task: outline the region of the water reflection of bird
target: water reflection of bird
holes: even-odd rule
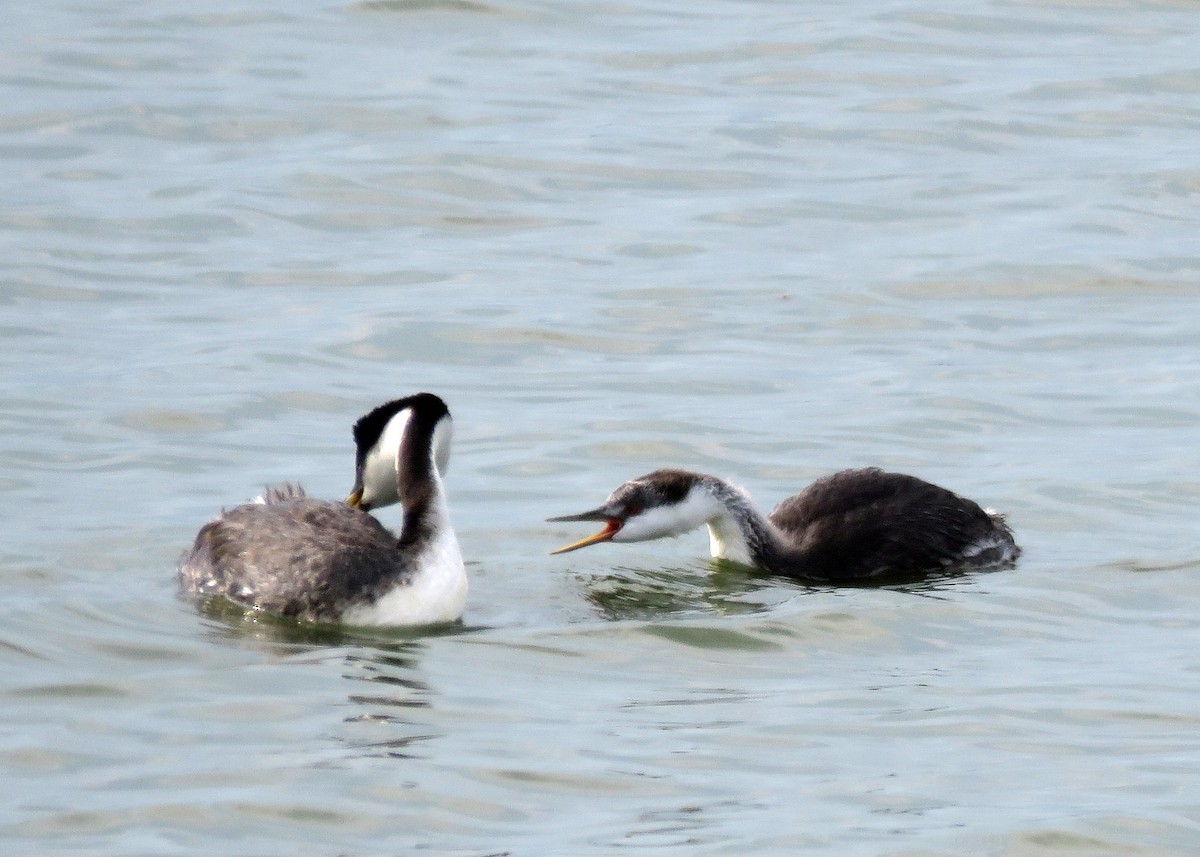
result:
[[[1001,565],[1015,560],[1020,552],[1002,516],[985,510],[971,500],[915,477],[872,468],[842,471],[817,480],[804,491],[783,501],[766,517],[742,490],[711,475],[672,469],[658,470],[620,485],[602,506],[588,512],[548,519],[552,521],[601,521],[604,529],[553,552],[562,553],[605,541],[632,542],[677,536],[707,524],[712,556],[754,566],[767,572],[815,581],[846,582]]]
[[[441,478],[448,464],[453,422],[444,401],[431,393],[421,393],[384,404],[357,420],[353,431],[356,448],[356,481],[345,503],[311,499],[298,487],[287,485],[270,488],[254,501],[223,512],[200,530],[191,549],[182,556],[178,573],[183,590],[198,596],[216,596],[278,616],[314,621],[333,621],[359,625],[418,625],[458,620],[465,606],[468,585]],[[399,540],[381,525],[367,510],[398,503],[403,506],[404,518]]]

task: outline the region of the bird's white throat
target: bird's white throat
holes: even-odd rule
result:
[[[754,565],[753,560],[745,534],[733,515],[727,513],[707,522],[710,542],[710,553],[713,558],[725,559],[747,565]]]
[[[634,542],[682,535],[707,524],[710,538],[711,556],[748,564],[753,561],[744,529],[735,509],[728,502],[717,496],[711,487],[699,483],[692,486],[682,501],[647,509],[629,518],[613,538],[613,542]]]
[[[364,458],[362,474],[363,503],[372,509],[399,502],[397,482],[397,456],[412,417],[411,409],[405,408],[394,415],[388,422],[376,443],[368,450]]]

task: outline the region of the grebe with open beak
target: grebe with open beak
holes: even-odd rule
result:
[[[1004,518],[957,494],[913,476],[868,468],[842,471],[819,479],[799,494],[785,500],[765,516],[741,489],[710,475],[674,469],[660,469],[622,484],[601,506],[588,512],[548,519],[552,521],[599,521],[605,525],[599,532],[552,552],[563,553],[603,542],[634,542],[676,536],[707,525],[711,556],[750,565],[770,573],[813,581],[846,582],[1003,565],[1014,561],[1021,553]]]

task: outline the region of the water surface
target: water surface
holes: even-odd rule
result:
[[[0,217],[0,488],[7,502],[0,565],[7,620],[0,634],[0,837],[6,854],[568,854],[1108,855],[1192,855],[1200,842],[1198,498],[1200,300],[1197,21],[1190,3],[910,4],[434,2],[167,6],[116,2],[12,8],[0,39],[0,156],[7,191]],[[344,497],[352,479],[349,424],[374,403],[421,388],[441,393],[456,414],[456,447],[447,485],[473,588],[463,627],[432,636],[312,629],[199,612],[176,596],[173,563],[206,518],[276,480],[300,480],[317,496]],[[812,588],[707,561],[704,536],[548,556],[579,530],[542,519],[596,505],[618,482],[661,465],[687,466],[735,479],[768,507],[825,472],[866,463],[913,472],[1007,512],[1026,552],[1016,569],[885,588]]]

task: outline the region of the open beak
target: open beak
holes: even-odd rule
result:
[[[360,485],[356,485],[349,496],[344,500],[345,504],[353,508],[358,509],[362,509],[362,499],[363,489]]]
[[[551,555],[561,554],[579,549],[594,544],[611,540],[624,524],[623,520],[613,516],[602,508],[579,514],[556,517],[546,520],[549,522],[598,521],[603,521],[605,525],[601,531],[555,550],[551,551]]]

